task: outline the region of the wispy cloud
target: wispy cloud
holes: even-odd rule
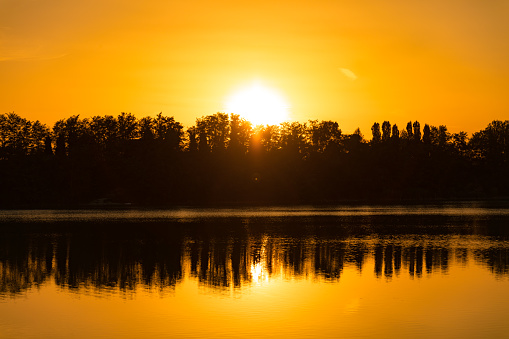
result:
[[[27,55],[23,56],[19,55],[0,55],[0,62],[7,61],[37,61],[50,60],[55,59],[62,58],[68,55],[69,54],[59,54],[57,55],[47,55],[41,56]]]
[[[61,58],[67,56],[66,49],[57,44],[53,44],[47,39],[43,39],[19,36],[19,34],[13,28],[6,26],[0,26],[0,62],[5,61],[31,61],[48,60]]]
[[[347,68],[339,68],[339,69],[343,74],[344,75],[351,80],[354,81],[358,78],[356,74],[354,72]]]
[[[56,51],[42,51],[26,49],[22,50],[20,49],[14,50],[5,50],[0,53],[0,62],[5,61],[32,61],[49,60],[56,59],[64,57],[68,55],[68,53],[59,53]]]

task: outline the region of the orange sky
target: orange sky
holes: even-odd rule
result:
[[[388,120],[402,128],[410,119],[434,125],[446,124],[452,132],[463,130],[471,133],[482,129],[493,119],[509,119],[509,2],[505,0],[431,0],[287,1],[261,0],[256,2],[228,1],[182,1],[152,0],[147,2],[123,0],[0,0],[0,113],[14,112],[31,120],[38,119],[50,125],[59,119],[79,114],[83,117],[130,112],[140,117],[159,113],[172,115],[186,126],[194,124],[196,118],[223,110],[225,99],[237,89],[256,80],[283,93],[291,106],[291,119],[301,121],[313,119],[338,121],[344,132],[351,133],[358,126],[369,139],[372,122]]]

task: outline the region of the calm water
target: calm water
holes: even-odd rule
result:
[[[78,211],[0,211],[0,338],[19,338],[262,337],[413,337],[508,338],[509,332],[509,204],[462,203],[436,206],[356,206],[275,208]]]

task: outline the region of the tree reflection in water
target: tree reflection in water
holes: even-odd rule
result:
[[[455,220],[456,225],[424,227],[430,220],[409,224],[408,220],[390,226],[380,220],[360,223],[346,220],[305,220],[301,218],[275,221],[244,219],[205,220],[185,223],[178,222],[104,223],[72,223],[32,224],[15,223],[2,225],[0,240],[0,294],[14,296],[34,287],[40,286],[50,279],[63,288],[74,289],[90,288],[131,291],[137,288],[172,288],[188,275],[207,287],[239,289],[253,283],[262,283],[274,277],[317,279],[334,282],[339,280],[345,267],[351,267],[363,273],[368,263],[374,264],[374,276],[388,280],[405,273],[414,278],[447,273],[451,265],[467,266],[471,263],[483,265],[499,278],[509,275],[509,246],[503,220],[499,222],[477,220],[474,227],[470,221]]]

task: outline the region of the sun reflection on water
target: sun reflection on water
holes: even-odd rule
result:
[[[267,256],[266,249],[268,241],[268,236],[265,235],[262,240],[262,243],[259,252],[259,254],[256,259],[252,261],[250,266],[251,282],[258,285],[260,284],[269,282],[269,277],[270,273],[267,267]]]
[[[252,279],[252,282],[256,284],[260,284],[264,282],[268,282],[269,280],[269,276],[266,269],[265,265],[261,262],[256,262],[258,263],[252,263],[251,266],[250,271]]]

